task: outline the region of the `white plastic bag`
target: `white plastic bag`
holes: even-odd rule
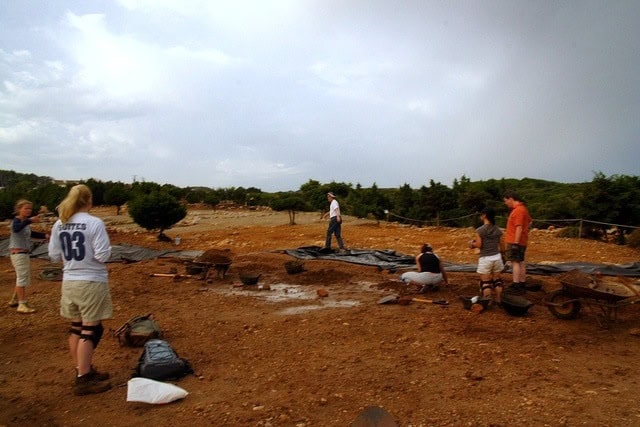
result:
[[[155,404],[162,404],[169,403],[187,396],[188,392],[181,388],[172,384],[141,377],[138,377],[128,380],[127,401],[132,402],[141,402]]]

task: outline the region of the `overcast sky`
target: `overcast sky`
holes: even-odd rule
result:
[[[530,177],[562,182],[591,182],[595,172],[640,176],[640,0],[556,1],[301,0],[277,1],[141,0],[100,1],[0,0],[0,169],[64,179],[90,179],[129,182],[140,180],[180,186],[257,187],[265,191],[296,190],[310,179],[384,187],[429,185],[430,179],[448,186],[463,175],[474,180]]]

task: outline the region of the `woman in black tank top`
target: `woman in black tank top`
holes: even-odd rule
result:
[[[439,257],[433,253],[432,246],[426,243],[422,245],[420,254],[415,258],[418,271],[405,272],[401,276],[401,280],[405,282],[408,286],[412,285],[418,287],[421,294],[430,289],[436,290],[441,283],[447,285],[448,281],[446,272]]]

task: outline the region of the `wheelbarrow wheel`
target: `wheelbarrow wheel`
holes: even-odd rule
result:
[[[568,295],[561,289],[550,293],[547,298],[548,304],[547,306],[550,312],[557,318],[565,320],[571,320],[576,318],[581,308],[581,302],[575,298]]]

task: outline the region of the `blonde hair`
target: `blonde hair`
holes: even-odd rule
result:
[[[83,184],[79,184],[72,187],[63,201],[56,207],[60,219],[62,223],[66,223],[73,215],[83,209],[92,206],[92,194],[90,188]]]
[[[33,203],[28,200],[24,199],[19,199],[16,203],[14,207],[14,214],[17,215],[18,215],[21,208],[26,205],[33,205]]]

